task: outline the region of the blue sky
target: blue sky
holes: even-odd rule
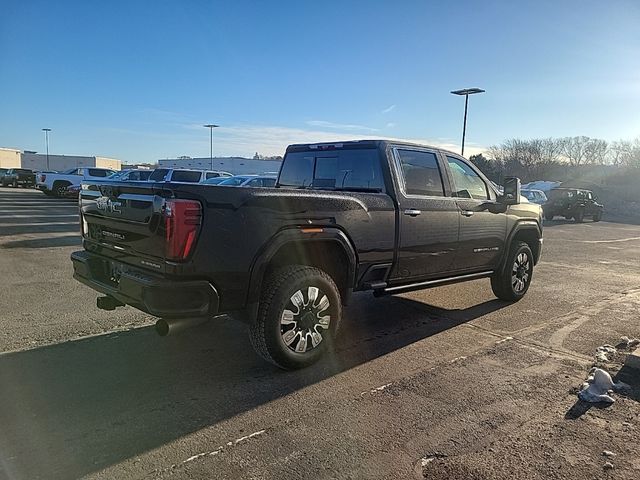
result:
[[[0,0],[0,146],[44,151],[43,126],[52,128],[50,152],[64,154],[98,154],[136,163],[181,155],[209,156],[208,130],[200,125],[210,122],[222,125],[214,131],[214,155],[281,154],[287,143],[382,137],[404,138],[459,148],[464,100],[448,93],[452,89],[477,86],[488,92],[470,98],[467,154],[512,137],[587,135],[612,140],[640,136],[640,3],[633,1],[405,1],[203,1],[80,1]]]

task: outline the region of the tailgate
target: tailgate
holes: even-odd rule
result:
[[[163,211],[165,200],[172,193],[154,184],[131,182],[89,182],[83,182],[79,198],[83,239],[87,240],[121,253],[160,259],[164,258],[165,244],[164,236],[165,230]]]

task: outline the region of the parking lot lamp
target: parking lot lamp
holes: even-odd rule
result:
[[[46,152],[46,169],[50,171],[49,160],[49,132],[52,130],[49,128],[44,128],[41,130],[45,132]]]
[[[485,90],[478,88],[468,88],[464,89],[452,91],[450,92],[455,95],[465,96],[465,105],[463,127],[462,144],[461,151],[461,155],[464,156],[464,149],[466,129],[467,116],[468,102],[468,98],[470,94],[484,93]]]
[[[212,136],[213,128],[215,128],[219,127],[219,125],[211,124],[206,124],[203,126],[210,129],[210,169],[213,170],[213,164],[212,145]]]

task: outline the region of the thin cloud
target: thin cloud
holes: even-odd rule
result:
[[[384,114],[388,113],[395,109],[396,108],[396,104],[393,104],[383,110],[382,111],[381,113]]]
[[[323,128],[327,128],[339,130],[356,130],[372,132],[378,131],[378,129],[356,124],[345,124],[335,123],[327,121],[321,120],[311,120],[304,123],[310,126]]]
[[[388,122],[386,125],[387,128],[392,128],[396,126],[396,124],[392,122]]]

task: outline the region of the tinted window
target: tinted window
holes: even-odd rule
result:
[[[334,150],[330,152],[297,152],[287,154],[283,164],[279,182],[281,186],[302,188],[311,186],[316,189],[368,191],[382,191],[384,186],[377,149],[348,149],[346,150]]]
[[[263,181],[263,186],[266,187],[274,187],[276,182],[276,179],[272,178],[264,178]]]
[[[306,152],[304,153],[293,153],[287,154],[284,160],[280,174],[279,181],[279,185],[286,187],[292,187],[297,188],[308,187],[312,184],[313,176],[313,172],[315,161],[315,157]]]
[[[26,169],[16,169],[15,168],[14,173],[27,174],[31,174],[33,173],[32,170]]]
[[[206,175],[206,179],[215,178],[220,176],[220,174],[216,172],[207,172]]]
[[[398,151],[405,187],[405,193],[411,195],[436,196],[444,196],[444,188],[436,156],[433,152],[429,152],[410,150],[399,150]]]
[[[88,169],[88,173],[90,176],[97,177],[106,177],[110,174],[113,173],[106,170],[94,169]]]
[[[478,174],[468,165],[464,162],[456,158],[447,156],[447,160],[452,179],[453,195],[462,198],[472,198],[482,200],[488,199],[488,193],[486,184]]]
[[[185,182],[196,183],[200,181],[202,175],[200,171],[182,170],[174,170],[171,177],[171,181],[180,182]]]
[[[169,171],[168,169],[155,169],[151,174],[149,178],[149,180],[154,181],[163,181]]]

